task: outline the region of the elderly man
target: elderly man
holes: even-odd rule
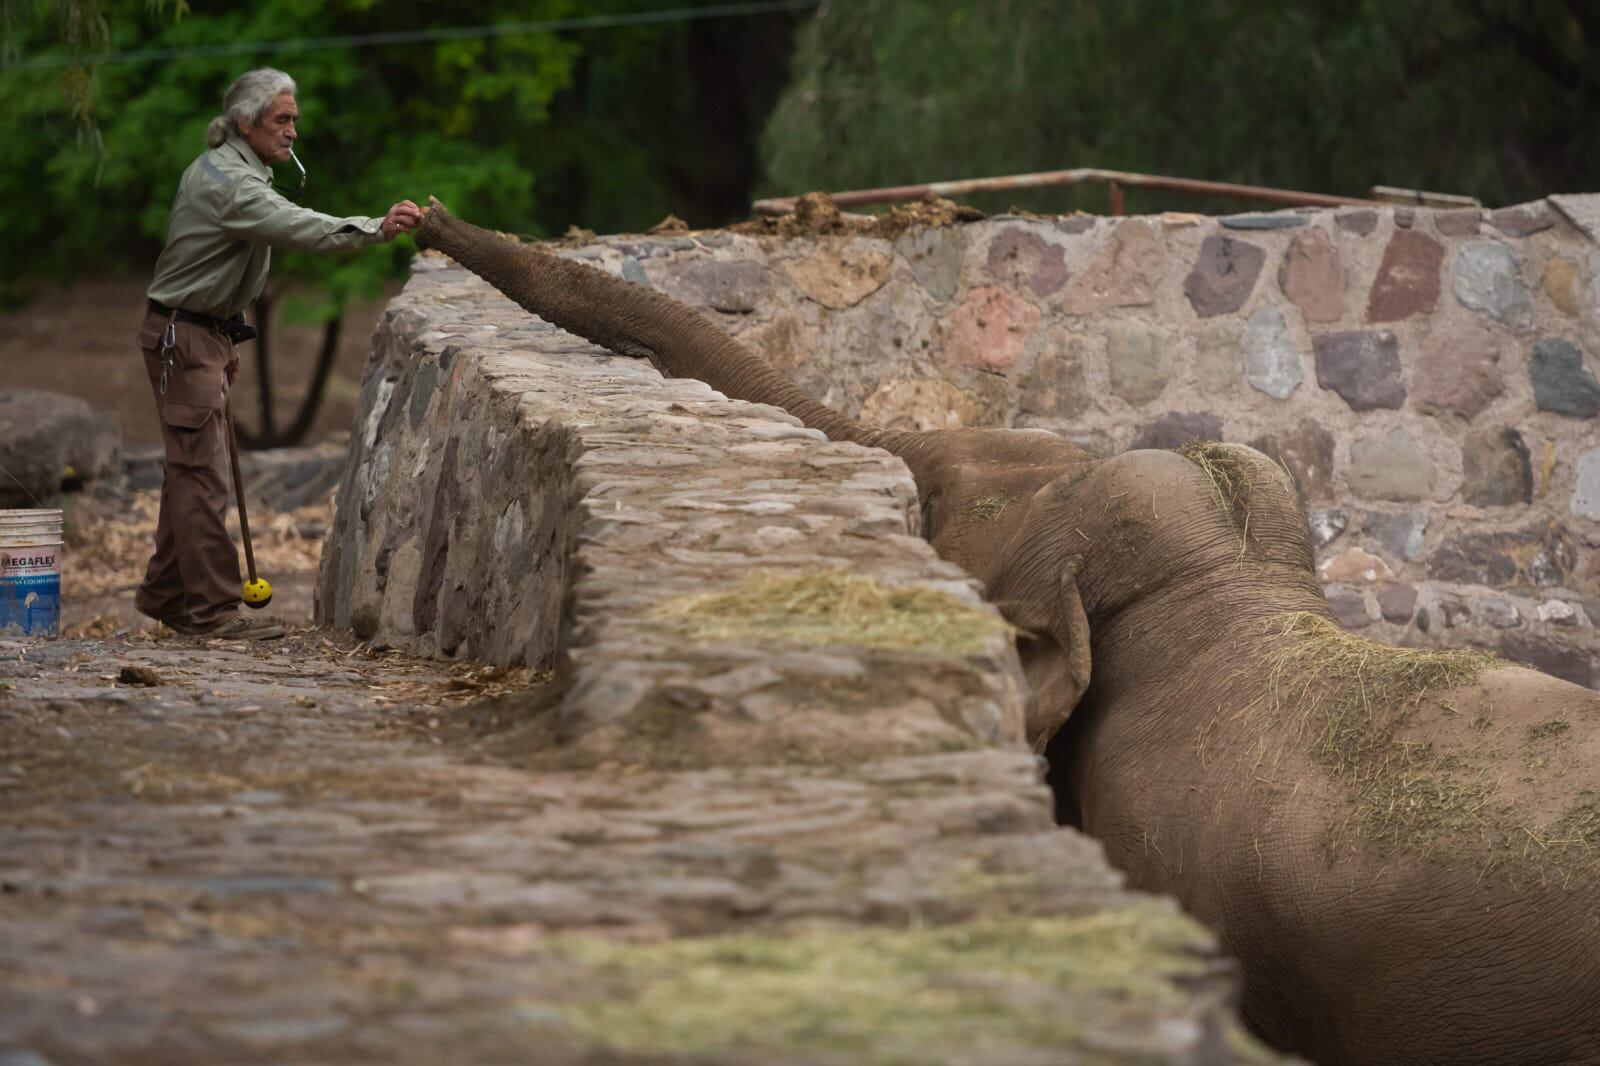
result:
[[[292,204],[271,188],[271,164],[293,160],[297,113],[294,81],[281,71],[261,69],[242,74],[225,95],[225,113],[212,120],[207,137],[209,148],[184,171],[170,214],[166,241],[148,291],[148,312],[138,337],[162,424],[165,449],[164,480],[154,552],[134,601],[139,611],[181,633],[233,639],[264,639],[283,635],[283,625],[274,618],[250,618],[241,613],[241,577],[236,549],[224,526],[229,501],[228,440],[224,409],[238,363],[235,344],[254,335],[241,314],[264,289],[273,246],[327,251],[355,249],[390,240],[417,225],[422,213],[409,199],[394,204],[383,218],[333,217]]]

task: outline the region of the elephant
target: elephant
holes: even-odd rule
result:
[[[475,227],[434,204],[417,232],[419,246],[441,250],[544,320],[624,355],[648,358],[667,375],[699,378],[731,397],[775,405],[831,438],[886,449],[904,459],[918,487],[925,535],[939,553],[972,573],[1014,628],[1028,684],[1028,737],[1045,755],[1061,821],[1093,835],[1134,887],[1175,896],[1242,965],[1241,1015],[1269,1043],[1321,1063],[1600,1063],[1600,694],[1478,652],[1392,649],[1339,628],[1316,578],[1304,507],[1287,472],[1251,448],[1215,442],[1096,458],[1050,432],[1005,429],[891,430],[861,425],[819,402],[697,312],[654,290]]]

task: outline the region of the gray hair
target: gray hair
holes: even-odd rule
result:
[[[260,121],[274,100],[282,93],[296,93],[296,85],[292,78],[284,72],[271,68],[260,68],[241,75],[228,90],[224,102],[224,113],[212,119],[207,131],[207,145],[213,148],[220,146],[231,131],[236,129],[242,133],[245,128]]]

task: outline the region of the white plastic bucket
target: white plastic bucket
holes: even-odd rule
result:
[[[0,637],[29,637],[53,639],[59,636],[60,604],[60,566],[63,522],[61,510],[0,510]]]

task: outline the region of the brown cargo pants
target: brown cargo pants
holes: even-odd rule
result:
[[[134,600],[138,610],[149,617],[189,624],[204,629],[228,620],[239,609],[242,585],[237,550],[226,529],[226,513],[230,500],[228,439],[224,411],[229,385],[229,366],[235,359],[232,341],[220,331],[181,321],[174,323],[175,341],[164,394],[161,388],[162,340],[169,317],[149,310],[138,337],[162,425],[164,445],[164,477],[154,551]]]

